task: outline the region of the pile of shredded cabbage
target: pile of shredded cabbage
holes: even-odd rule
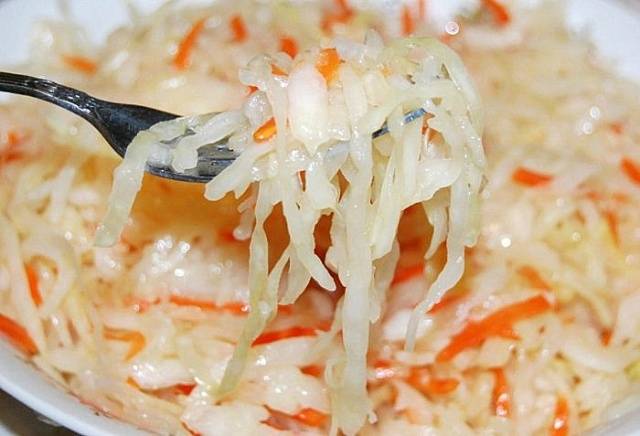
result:
[[[417,326],[421,318],[463,275],[465,247],[474,245],[478,234],[478,197],[483,177],[482,116],[479,99],[459,57],[445,45],[433,38],[408,38],[395,40],[385,46],[377,33],[369,31],[364,41],[334,40],[339,62],[329,76],[320,73],[323,56],[334,56],[333,47],[309,49],[292,60],[287,56],[257,56],[240,73],[241,83],[259,89],[248,98],[241,111],[226,112],[209,117],[196,116],[161,123],[134,138],[121,165],[116,169],[107,214],[96,234],[98,245],[113,245],[125,227],[148,160],[169,154],[172,168],[180,172],[196,167],[198,148],[228,137],[229,147],[239,153],[237,160],[206,185],[205,197],[215,202],[232,191],[237,198],[252,190],[245,211],[255,221],[251,235],[249,267],[250,313],[217,393],[222,398],[239,384],[250,346],[277,312],[278,304],[293,304],[313,280],[324,290],[336,291],[336,278],[346,289],[335,322],[341,323],[344,353],[328,362],[324,375],[331,389],[333,428],[354,435],[363,425],[367,416],[376,421],[367,393],[367,358],[370,324],[378,322],[399,254],[396,236],[402,212],[413,205],[421,205],[434,229],[426,257],[431,257],[442,243],[446,243],[447,259],[439,275],[413,313],[407,332],[407,349],[413,350]],[[291,241],[270,271],[267,258],[269,239],[263,225],[277,204],[281,204]],[[331,217],[331,242],[324,261],[315,252],[314,230],[323,215]],[[277,133],[265,141],[257,140],[256,132],[273,118]],[[404,113],[421,108],[427,113],[423,119],[404,124]],[[188,128],[192,133],[170,149],[162,143],[185,133]],[[390,133],[374,140],[371,134],[386,125]]]

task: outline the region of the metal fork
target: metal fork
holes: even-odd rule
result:
[[[28,96],[49,102],[66,109],[85,119],[97,129],[117,154],[123,157],[128,146],[138,132],[148,129],[156,123],[177,118],[177,115],[142,106],[116,103],[95,98],[83,92],[46,79],[6,72],[0,72],[0,91]],[[224,139],[217,143],[198,148],[198,166],[183,172],[177,172],[168,166],[157,166],[147,163],[147,172],[165,178],[182,181],[204,183],[208,182],[234,161],[237,155],[227,147]],[[426,112],[420,108],[405,114],[404,122],[409,123],[423,116]],[[389,132],[384,124],[380,129],[371,135],[376,138]]]

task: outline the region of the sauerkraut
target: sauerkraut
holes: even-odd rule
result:
[[[247,321],[216,394],[223,398],[239,385],[251,345],[277,313],[278,304],[293,304],[313,280],[327,292],[337,289],[331,270],[345,288],[341,313],[344,355],[335,357],[325,371],[332,398],[333,433],[355,434],[363,425],[367,416],[376,421],[366,390],[367,355],[370,324],[378,321],[398,257],[396,234],[403,210],[420,204],[428,215],[442,212],[446,217],[435,231],[445,237],[435,242],[432,252],[446,239],[447,260],[439,276],[414,311],[409,325],[407,349],[414,349],[417,323],[459,280],[463,272],[465,247],[475,244],[477,229],[472,209],[477,204],[485,162],[482,144],[482,115],[478,97],[460,59],[452,50],[434,38],[410,38],[395,40],[385,48],[379,35],[371,30],[362,41],[342,40],[340,47],[312,48],[287,61],[289,71],[274,68],[278,60],[269,56],[257,56],[240,73],[242,84],[256,88],[243,107],[244,117],[236,112],[218,114],[198,125],[191,117],[161,123],[138,135],[128,149],[122,164],[117,168],[105,223],[98,228],[97,241],[103,245],[114,244],[122,231],[153,148],[184,133],[188,127],[190,135],[174,143],[169,164],[178,172],[197,167],[198,148],[227,138],[239,158],[206,185],[205,197],[216,202],[232,191],[239,198],[255,183],[254,228],[250,239],[249,275],[250,307]],[[263,226],[276,205],[281,205],[290,241],[271,271],[268,266],[268,239]],[[324,262],[315,252],[314,232],[322,215],[329,219],[331,240]],[[346,114],[339,127],[329,125],[330,114]],[[422,109],[423,116],[406,124],[404,114]],[[430,202],[436,194],[449,198],[432,208]],[[373,139],[373,133],[385,126],[390,133]],[[260,113],[255,111],[255,100],[262,100]],[[286,291],[278,296],[281,282],[286,283]]]
[[[586,42],[565,32],[560,3],[529,10],[492,1],[448,24],[443,35],[423,2],[402,4],[380,11],[338,0],[334,3],[220,4],[190,9],[173,1],[114,33],[103,47],[92,47],[70,23],[42,23],[35,34],[33,54],[23,71],[56,79],[104,98],[148,105],[187,116],[139,135],[120,164],[92,128],[73,116],[36,102],[15,98],[0,111],[0,330],[48,376],[98,410],[162,434],[379,434],[482,433],[503,434],[580,433],[635,406],[640,352],[637,320],[640,246],[633,235],[640,222],[633,210],[640,180],[638,89],[599,66]],[[148,159],[183,171],[194,166],[199,147],[224,137],[239,158],[205,188],[143,175]],[[425,113],[408,123],[403,116],[420,107]],[[165,141],[188,131],[189,136],[172,146]],[[372,136],[382,126],[389,133]]]

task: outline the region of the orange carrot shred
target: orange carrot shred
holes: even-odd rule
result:
[[[612,122],[614,123],[610,123],[609,126],[610,130],[617,135],[621,135],[623,133],[624,129],[624,125],[620,122]]]
[[[629,158],[624,157],[620,162],[621,168],[628,178],[633,182],[640,185],[640,166],[636,162]]]
[[[258,91],[258,87],[251,85],[247,87],[247,94],[250,95],[257,91]]]
[[[273,137],[277,133],[277,129],[274,118],[271,118],[267,121],[254,132],[253,138],[256,143],[261,143],[267,141]]]
[[[12,319],[0,314],[0,332],[7,337],[14,346],[29,356],[36,354],[38,350],[36,345],[29,335],[25,328]]]
[[[20,158],[23,156],[23,151],[20,146],[24,140],[25,136],[18,132],[14,130],[9,130],[7,133],[6,142],[6,146],[0,153],[0,164],[10,162]]]
[[[104,333],[105,338],[109,340],[114,340],[118,341],[129,342],[130,346],[125,358],[126,361],[130,360],[138,354],[146,346],[146,340],[144,335],[138,331],[110,328],[105,328]]]
[[[567,436],[569,433],[569,412],[567,400],[563,397],[559,397],[557,401],[554,416],[550,430],[550,436]]]
[[[222,229],[218,232],[218,237],[219,235],[220,239],[226,242],[233,243],[243,242],[239,240],[234,236],[233,229]]]
[[[353,15],[349,13],[347,14],[328,14],[323,18],[321,23],[321,27],[324,31],[328,33],[332,30],[333,26],[339,23],[348,23]]]
[[[229,302],[219,305],[211,301],[205,301],[177,295],[171,295],[169,301],[178,306],[187,306],[196,307],[206,311],[212,311],[229,312],[233,314],[240,315],[248,313],[249,309],[249,304],[239,301],[235,301]]]
[[[459,386],[459,380],[452,378],[436,378],[431,375],[431,372],[428,367],[416,367],[411,369],[406,382],[425,395],[430,396],[447,394],[452,392]]]
[[[326,32],[330,32],[335,24],[342,23],[348,23],[354,15],[353,9],[349,6],[346,0],[335,0],[337,12],[331,13],[327,13],[323,18],[321,24],[321,28]]]
[[[301,370],[304,374],[309,375],[314,377],[318,377],[322,375],[324,371],[324,367],[319,365],[307,365],[309,366],[302,367]]]
[[[391,362],[383,359],[379,359],[373,363],[374,371],[374,378],[377,380],[383,380],[390,379],[396,376],[396,369],[393,368]]]
[[[244,21],[240,15],[234,15],[230,21],[230,26],[233,36],[233,42],[242,42],[246,40],[247,36],[247,30]]]
[[[298,52],[298,45],[295,39],[291,37],[287,36],[280,37],[280,50],[288,54],[291,58],[295,58]]]
[[[495,377],[495,382],[492,394],[492,408],[496,416],[503,417],[509,417],[511,414],[511,397],[508,384],[504,372],[502,368],[497,368],[493,370]]]
[[[613,332],[609,329],[604,329],[601,333],[600,337],[601,341],[604,346],[608,346],[611,340]]]
[[[552,307],[549,302],[542,294],[528,299],[499,309],[493,313],[478,321],[471,321],[466,325],[464,329],[454,336],[449,344],[439,352],[436,358],[436,362],[446,362],[452,359],[464,350],[481,345],[485,340],[493,336],[497,336],[516,339],[518,337],[513,330],[513,326],[516,322],[536,316],[545,312]]]
[[[71,68],[83,73],[88,74],[94,74],[98,69],[97,63],[92,60],[85,57],[80,56],[68,55],[64,55],[62,58],[65,63]]]
[[[271,66],[272,74],[276,76],[287,76],[287,73],[279,67],[276,65],[272,64]]]
[[[207,18],[201,18],[195,22],[189,31],[184,37],[180,43],[173,61],[173,66],[180,70],[184,70],[188,68],[191,62],[191,56],[198,38],[202,32],[205,26]]]
[[[191,429],[185,422],[181,420],[181,424],[186,431],[192,436],[201,436],[201,433],[197,432],[196,431]]]
[[[426,17],[426,0],[418,0],[418,16],[421,21],[424,21]]]
[[[619,236],[618,227],[618,216],[612,209],[607,209],[602,212],[607,222],[612,238],[616,245],[619,244],[619,240],[620,240]]]
[[[196,385],[197,384],[178,384],[174,386],[175,391],[180,394],[188,396],[195,389]]]
[[[413,17],[411,11],[407,5],[404,5],[402,10],[401,19],[402,29],[403,35],[407,36],[413,34],[415,30],[415,25]]]
[[[337,72],[341,61],[336,49],[334,48],[330,48],[324,49],[320,52],[316,65],[317,70],[320,72],[327,82],[331,81]]]
[[[538,271],[534,268],[528,265],[524,265],[518,269],[518,273],[528,280],[527,281],[532,285],[531,286],[537,289],[546,290],[550,290],[551,288],[547,282],[543,279]]]
[[[314,409],[310,408],[305,408],[296,414],[292,416],[295,420],[305,425],[313,427],[322,427],[327,419],[327,415]]]
[[[320,330],[326,330],[325,326],[320,326],[321,328],[304,327],[300,326],[295,326],[285,329],[266,332],[263,333],[255,339],[252,345],[261,345],[266,344],[284,339],[297,337],[310,336],[316,336],[319,329]]]
[[[352,10],[347,1],[348,0],[336,0],[335,2],[337,7],[339,11],[343,13],[348,12],[352,12]]]
[[[553,178],[552,176],[547,174],[541,173],[527,169],[523,167],[520,167],[513,173],[512,177],[513,181],[522,185],[533,187],[543,186],[549,183]]]
[[[139,313],[143,313],[147,311],[150,307],[156,304],[160,301],[159,299],[153,300],[136,299],[132,298],[125,299],[125,304],[129,306],[135,312]]]
[[[131,386],[139,390],[142,390],[142,388],[132,377],[128,377],[126,380],[126,383]]]
[[[453,294],[450,293],[446,295],[439,301],[431,307],[431,309],[426,313],[432,314],[436,313],[442,310],[446,309],[459,302],[465,297],[459,293]]]
[[[391,283],[392,286],[401,283],[405,282],[415,277],[422,275],[424,270],[424,263],[420,263],[418,264],[403,268],[397,268],[397,269]]]
[[[40,306],[43,302],[40,290],[38,276],[36,270],[30,265],[25,265],[25,269],[28,281],[29,288],[31,297],[34,302],[36,306]]]
[[[483,0],[484,6],[490,11],[498,25],[504,26],[510,23],[511,19],[510,13],[506,7],[501,3],[497,0]]]
[[[14,130],[10,130],[7,134],[7,145],[10,147],[14,147],[20,145],[20,144],[23,140],[23,136],[18,132]]]
[[[519,340],[520,338],[515,331],[514,331],[512,326],[504,326],[504,327],[496,331],[496,336],[498,336],[507,339]]]

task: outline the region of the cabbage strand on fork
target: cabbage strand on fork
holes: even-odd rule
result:
[[[379,320],[399,254],[396,232],[403,209],[421,203],[433,230],[426,256],[431,257],[442,243],[446,243],[447,258],[443,269],[413,313],[407,334],[406,348],[413,348],[418,320],[461,278],[464,266],[464,248],[475,243],[478,227],[478,198],[485,162],[482,144],[482,115],[475,90],[458,56],[437,40],[426,38],[399,39],[385,47],[376,32],[369,32],[364,42],[337,39],[331,47],[307,50],[293,59],[284,54],[256,57],[240,74],[241,81],[254,89],[240,112],[229,112],[211,116],[188,117],[157,125],[135,138],[116,173],[109,209],[96,238],[101,245],[114,244],[123,227],[141,183],[145,164],[149,159],[162,160],[180,171],[195,167],[198,148],[229,136],[229,146],[239,152],[239,158],[206,186],[206,198],[215,202],[232,191],[238,198],[251,188],[251,193],[242,208],[244,226],[253,224],[250,246],[250,313],[218,391],[219,399],[233,390],[240,380],[251,345],[277,313],[278,304],[292,304],[304,291],[312,278],[327,291],[336,290],[332,270],[346,289],[328,336],[342,332],[344,351],[326,365],[325,377],[330,388],[333,417],[332,432],[356,433],[368,418],[375,419],[367,394],[366,375],[370,324]],[[263,225],[277,204],[281,204],[291,241],[271,270],[268,265],[268,236]],[[331,218],[331,244],[324,260],[315,253],[314,229],[323,214]],[[189,128],[195,132],[172,149],[160,143]],[[404,125],[404,113],[422,107],[427,113],[424,118]],[[374,140],[371,135],[386,122],[389,133]]]

